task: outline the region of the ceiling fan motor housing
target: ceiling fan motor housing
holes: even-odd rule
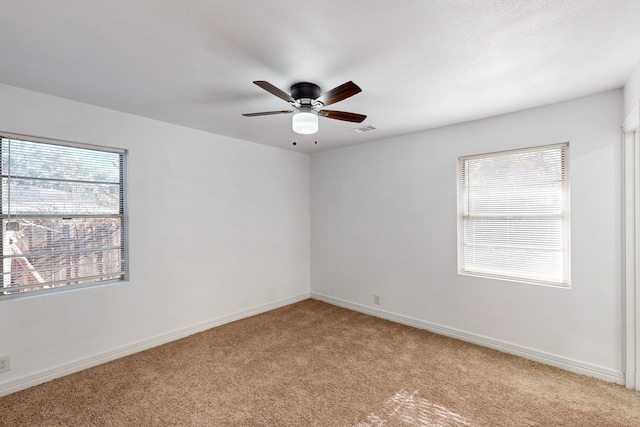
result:
[[[318,85],[312,83],[306,82],[301,82],[295,84],[291,86],[291,97],[297,101],[304,100],[309,100],[309,102],[304,102],[309,104],[314,100],[319,97],[321,93]]]

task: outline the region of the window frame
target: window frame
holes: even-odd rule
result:
[[[569,142],[559,143],[506,150],[462,156],[458,157],[457,184],[457,210],[458,220],[457,265],[458,275],[487,278],[498,280],[568,289],[571,289],[571,228],[569,162],[570,146]],[[562,213],[563,217],[563,261],[564,277],[562,281],[544,280],[532,277],[530,273],[527,277],[510,274],[498,274],[472,270],[465,263],[464,256],[465,238],[464,234],[465,223],[464,188],[463,164],[466,160],[505,156],[518,153],[532,152],[549,150],[559,147],[562,151],[564,166],[564,175],[563,188],[561,196],[564,209]]]
[[[76,284],[70,284],[20,292],[4,293],[12,288],[0,286],[0,301],[25,298],[37,296],[105,286],[129,281],[129,248],[128,205],[128,180],[127,176],[128,166],[128,150],[114,147],[109,147],[93,144],[68,141],[0,131],[0,139],[13,139],[32,143],[45,144],[53,146],[74,148],[118,154],[120,159],[119,166],[120,201],[119,205],[121,230],[120,261],[123,266],[120,277]],[[2,200],[0,200],[0,228],[9,215],[2,213]],[[64,213],[58,216],[82,218],[82,216]],[[0,230],[1,234],[0,239],[0,245],[4,243],[4,230]],[[0,262],[4,260],[3,250],[0,246]],[[4,265],[0,264],[0,274],[4,276]],[[82,180],[70,180],[74,182],[82,182]],[[4,179],[4,174],[0,174],[2,179]],[[90,215],[84,217],[94,217]]]

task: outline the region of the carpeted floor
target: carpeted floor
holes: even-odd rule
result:
[[[312,300],[306,301],[219,327],[26,390],[0,398],[0,426],[232,426],[456,426],[640,426],[640,394],[610,383],[571,373],[516,357]]]

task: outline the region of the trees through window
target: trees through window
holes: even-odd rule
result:
[[[2,222],[2,271],[0,275],[0,297],[63,288],[83,286],[124,279],[126,270],[124,196],[125,151],[114,150],[21,137],[2,136],[0,148],[1,160],[0,172],[2,180],[0,201]]]

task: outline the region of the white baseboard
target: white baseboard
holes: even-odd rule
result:
[[[177,330],[148,339],[95,356],[82,359],[49,369],[0,385],[0,397],[71,374],[126,356],[133,354],[195,334],[225,324],[262,313],[311,298],[309,293],[304,293],[299,295],[275,301],[238,312],[223,316],[185,328]]]
[[[429,322],[344,300],[317,293],[311,292],[311,298],[366,314],[425,330],[471,343],[483,346],[569,371],[593,377],[606,381],[623,385],[625,380],[624,372],[610,369],[533,349],[507,342]]]

